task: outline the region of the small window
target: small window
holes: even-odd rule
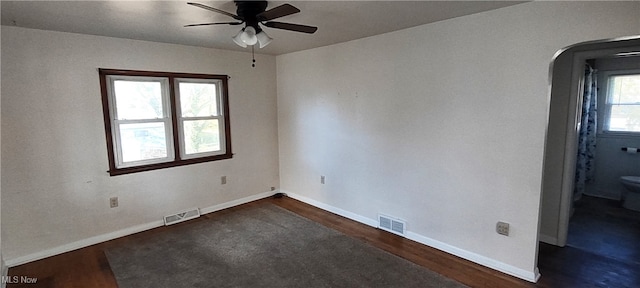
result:
[[[211,75],[101,69],[100,76],[107,143],[111,175],[116,175],[184,165],[231,158],[227,79],[227,75]]]
[[[607,94],[605,111],[606,115],[605,119],[604,128],[605,132],[632,133],[640,133],[640,73],[638,74],[629,74],[609,75],[607,78],[608,83],[607,88]]]
[[[222,85],[221,81],[213,79],[189,79],[181,78],[175,80],[177,91],[179,106],[178,119],[179,123],[181,146],[184,148],[181,155],[183,159],[195,158],[209,155],[224,154],[226,148],[220,143],[224,141],[224,134],[221,125],[224,121],[220,108],[219,97]]]

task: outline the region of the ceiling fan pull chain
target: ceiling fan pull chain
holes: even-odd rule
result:
[[[252,49],[252,60],[253,64],[252,62],[252,67],[255,67],[255,61],[256,63],[254,52],[254,46],[256,45],[252,45],[251,47]]]

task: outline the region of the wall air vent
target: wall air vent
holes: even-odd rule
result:
[[[378,228],[396,234],[403,236],[405,236],[406,222],[402,220],[395,218],[379,214],[378,217],[379,221]]]
[[[170,215],[164,217],[164,220],[165,226],[182,222],[192,219],[200,217],[200,212],[198,208],[194,208],[182,212]]]

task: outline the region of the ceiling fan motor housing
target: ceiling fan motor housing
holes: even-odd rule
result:
[[[256,16],[261,13],[265,11],[268,5],[267,1],[234,1],[237,7],[237,15],[241,18],[245,20],[246,26],[250,26],[255,28],[258,32],[261,30],[258,24],[259,22]]]
[[[216,25],[238,25],[245,24],[245,27],[253,27],[258,34],[262,31],[260,24],[271,28],[312,34],[316,32],[317,27],[291,23],[272,21],[273,20],[282,17],[294,14],[299,13],[299,9],[289,4],[283,4],[273,8],[266,10],[268,5],[267,1],[244,1],[234,0],[237,7],[237,15],[212,7],[198,3],[190,2],[186,4],[228,16],[236,20],[235,22],[221,22],[194,24],[187,25],[184,27]]]

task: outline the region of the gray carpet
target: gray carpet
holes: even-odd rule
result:
[[[340,233],[274,205],[268,205],[243,209],[218,218],[177,224],[173,228],[150,239],[129,241],[121,247],[111,248],[105,252],[120,288],[135,287],[354,287],[467,287],[461,284],[413,263]]]

